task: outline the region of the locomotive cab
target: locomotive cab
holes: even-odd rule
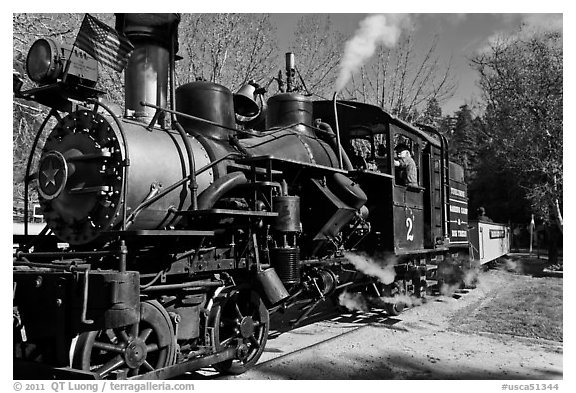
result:
[[[443,234],[436,229],[438,224],[442,230],[441,219],[443,208],[442,204],[435,204],[435,198],[439,200],[440,184],[431,180],[431,174],[426,163],[428,159],[428,151],[432,148],[439,153],[441,149],[439,140],[392,116],[375,106],[350,102],[342,102],[338,107],[339,125],[342,143],[353,167],[349,175],[366,192],[368,199],[366,206],[370,212],[369,221],[374,231],[374,248],[379,250],[383,249],[396,255],[401,255],[434,250],[439,246],[430,239],[442,238]],[[416,165],[418,180],[417,185],[407,185],[402,180],[399,171],[394,165],[395,147],[401,144],[408,146]],[[335,126],[330,102],[316,102],[314,116]],[[436,218],[440,213],[440,221],[432,221]],[[433,187],[437,187],[437,192],[430,192]],[[430,206],[438,207],[438,212]]]
[[[421,168],[421,150],[422,141],[418,136],[410,133],[408,129],[401,127],[402,123],[393,121],[390,125],[391,138],[394,142],[394,147],[403,146],[408,147],[411,156],[416,166],[417,184],[406,184],[405,179],[402,175],[402,168],[395,166],[393,193],[394,235],[396,240],[394,245],[396,253],[400,254],[416,250],[421,250],[425,248],[424,241],[426,228],[424,216],[424,207],[426,203],[424,196],[423,178]]]

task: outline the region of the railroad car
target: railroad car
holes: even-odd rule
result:
[[[33,44],[27,58],[27,74],[38,86],[24,91],[15,76],[15,96],[47,106],[50,110],[34,141],[25,177],[26,189],[36,187],[47,227],[39,234],[14,235],[15,250],[13,261],[14,378],[33,378],[43,371],[56,378],[166,379],[210,365],[224,373],[242,373],[256,364],[266,345],[271,313],[282,312],[297,303],[308,302],[295,323],[301,323],[318,304],[348,291],[362,292],[368,298],[383,300],[388,313],[396,316],[406,305],[406,297],[425,297],[427,282],[440,267],[468,249],[467,197],[462,168],[449,160],[446,138],[431,127],[411,125],[372,105],[338,99],[314,101],[294,90],[294,54],[286,54],[286,89],[257,104],[267,91],[253,82],[234,93],[221,85],[201,80],[176,86],[175,63],[178,50],[177,31],[180,20],[179,14],[117,14],[116,30],[132,42],[134,49],[125,70],[125,106],[122,111],[102,98],[104,92],[97,88],[98,62],[77,47],[65,48],[44,37]],[[401,143],[409,147],[417,167],[417,185],[403,185],[394,165],[394,147]]]
[[[509,226],[505,224],[490,222],[479,220],[470,221],[469,234],[468,234],[470,243],[471,259],[478,261],[481,265],[494,261],[503,256],[507,255],[510,251],[510,240],[511,234]]]

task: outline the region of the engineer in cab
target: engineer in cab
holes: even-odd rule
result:
[[[408,146],[404,144],[398,144],[395,148],[395,153],[394,166],[396,167],[397,179],[398,184],[410,187],[419,187],[417,175],[417,169],[416,164],[414,160],[411,156]]]

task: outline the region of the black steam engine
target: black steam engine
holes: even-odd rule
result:
[[[349,290],[385,300],[389,314],[398,314],[405,306],[402,296],[425,297],[427,272],[458,250],[467,247],[467,201],[462,169],[448,160],[445,138],[432,129],[414,127],[371,105],[335,100],[313,101],[293,90],[294,55],[287,54],[286,91],[257,103],[265,91],[253,82],[234,95],[226,87],[201,80],[176,87],[174,74],[179,16],[174,14],[118,14],[116,29],[126,35],[135,47],[125,71],[125,111],[100,99],[102,92],[96,88],[97,63],[77,48],[62,48],[46,38],[35,42],[27,59],[28,74],[40,87],[25,91],[16,88],[15,96],[35,101],[52,109],[36,136],[25,181],[36,186],[47,226],[39,235],[14,236],[14,342],[15,378],[28,378],[42,364],[56,377],[111,378],[167,378],[211,365],[221,372],[240,373],[256,364],[266,345],[271,312],[281,312],[297,301],[310,300],[298,323],[316,304]],[[418,169],[418,186],[401,184],[394,167],[394,145],[409,145]],[[377,279],[350,260],[357,255],[373,264],[393,265],[391,280]]]

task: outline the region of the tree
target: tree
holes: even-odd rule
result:
[[[526,190],[521,187],[514,171],[509,169],[498,156],[493,145],[493,141],[486,140],[478,144],[475,152],[476,159],[471,169],[471,174],[468,180],[469,211],[472,215],[480,205],[485,207],[489,216],[497,222],[526,223],[530,222],[530,206],[526,197]]]
[[[178,83],[182,84],[199,79],[221,84],[235,91],[252,79],[259,83],[264,84],[270,80],[277,65],[275,29],[270,20],[269,14],[183,14],[179,29],[180,53],[184,58],[177,63]]]
[[[418,112],[434,98],[438,104],[452,96],[456,87],[452,71],[450,58],[446,63],[442,62],[437,50],[438,36],[433,39],[425,51],[415,51],[413,34],[406,34],[393,49],[381,46],[372,60],[361,69],[360,77],[355,77],[345,90],[345,94],[352,96],[362,101],[374,104],[405,120],[412,121],[416,120]]]
[[[418,122],[427,125],[431,126],[435,128],[439,128],[441,122],[442,116],[442,110],[436,98],[433,97],[428,100],[426,107],[423,112],[418,119]]]
[[[24,79],[23,90],[37,86],[27,79],[26,70],[26,60],[28,51],[33,43],[40,38],[49,38],[60,44],[72,45],[80,27],[84,14],[69,13],[59,14],[22,13],[13,15],[13,70],[19,73]],[[49,110],[35,103],[19,99],[13,99],[13,197],[15,201],[23,199],[23,179],[28,157],[34,137],[41,123],[47,114]],[[106,67],[99,67],[99,79],[97,87],[105,92],[104,98],[119,104],[123,104],[122,75]],[[114,18],[112,14],[93,14],[99,19],[112,26]],[[49,124],[46,129],[49,130],[53,124]],[[33,192],[31,198],[36,198]],[[36,152],[36,158],[40,152]]]
[[[563,161],[563,129],[563,64],[562,35],[556,32],[530,32],[523,27],[515,36],[493,42],[487,50],[474,58],[471,62],[480,74],[480,84],[487,102],[487,109],[484,117],[487,132],[493,140],[493,146],[495,155],[505,168],[513,172],[519,183],[526,191],[526,195],[532,206],[532,210],[548,224],[557,223],[555,228],[549,226],[550,232],[562,229]],[[550,234],[551,243],[558,237]]]
[[[76,14],[25,14],[13,14],[13,70],[21,75],[24,79],[23,89],[35,87],[26,77],[26,60],[28,51],[33,42],[40,37],[49,38],[59,43],[65,42],[67,37],[74,33],[74,26],[79,26]],[[13,201],[22,201],[24,196],[23,180],[28,157],[36,131],[49,110],[35,103],[18,99],[13,99]],[[37,198],[31,194],[32,199]]]
[[[455,114],[456,122],[452,132],[449,147],[450,158],[463,167],[466,179],[470,179],[471,172],[476,156],[476,152],[478,148],[478,131],[471,111],[467,104],[463,104]]]
[[[334,30],[330,17],[316,14],[306,14],[298,20],[294,38],[290,44],[290,50],[295,53],[297,69],[304,82],[307,91],[317,96],[331,98],[334,91],[334,85],[338,71],[338,66],[341,56],[344,39],[342,34]]]

